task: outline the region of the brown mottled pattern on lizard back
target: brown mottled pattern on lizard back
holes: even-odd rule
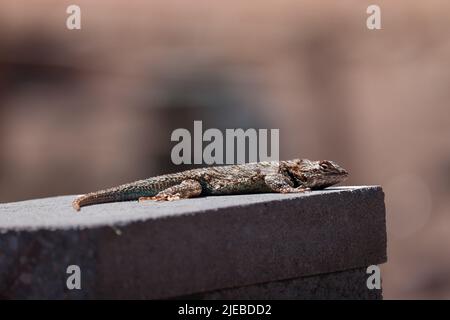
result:
[[[141,180],[111,188],[86,194],[74,200],[73,205],[77,211],[82,206],[101,203],[142,199],[163,200],[173,200],[195,196],[277,192],[281,193],[302,192],[308,189],[321,189],[343,181],[349,173],[334,162],[325,160],[317,161],[312,161],[305,159],[293,159],[295,160],[252,163],[239,165],[219,166],[194,169],[176,173],[163,175]]]

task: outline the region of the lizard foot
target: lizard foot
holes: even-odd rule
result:
[[[163,195],[158,195],[150,197],[141,197],[137,200],[140,202],[149,201],[172,201],[181,199],[180,194],[168,195],[161,194]]]
[[[138,201],[141,202],[154,200],[153,198],[155,197],[139,197]]]
[[[154,196],[148,197],[140,197],[139,200],[140,202],[148,200],[159,201],[172,201],[194,197],[201,195],[202,189],[201,185],[198,181],[187,179],[179,184],[165,189]]]
[[[180,200],[181,198],[179,194],[174,194],[176,195],[168,195],[164,197],[166,198],[162,201],[171,201]]]
[[[280,190],[280,193],[303,193],[308,191],[312,191],[311,190],[310,188],[296,187],[298,188],[284,188]]]

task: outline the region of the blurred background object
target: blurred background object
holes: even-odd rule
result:
[[[169,171],[184,169],[170,164],[170,133],[177,128],[193,128],[193,120],[202,120],[205,128],[280,128],[280,157],[284,159],[298,157],[335,160],[351,171],[350,185],[381,184],[386,194],[388,233],[388,263],[383,266],[384,298],[450,298],[450,114],[450,52],[449,21],[450,1],[376,1],[381,8],[382,30],[367,30],[366,24],[368,1],[297,1],[293,0],[248,2],[232,0],[224,2],[202,1],[98,1],[78,0],[82,15],[82,30],[66,29],[66,9],[72,2],[51,0],[7,0],[0,3],[0,202],[7,202],[54,195],[83,193]]]

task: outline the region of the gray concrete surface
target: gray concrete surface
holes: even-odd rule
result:
[[[128,202],[105,204],[82,208],[81,212],[76,212],[70,207],[74,196],[68,196],[0,204],[0,298],[168,298],[340,271],[386,262],[386,240],[384,195],[380,187],[370,187],[342,187],[302,194],[283,195],[270,194],[212,197],[161,203],[146,203]],[[67,265],[78,264],[82,271],[82,290],[68,290],[65,286]]]

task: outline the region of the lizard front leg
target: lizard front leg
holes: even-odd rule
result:
[[[305,188],[301,186],[298,187],[294,187],[294,184],[290,178],[280,173],[276,174],[265,175],[264,179],[265,183],[273,192],[280,193],[296,193],[308,191],[310,190],[309,188]]]
[[[192,179],[188,179],[183,181],[179,184],[168,188],[160,192],[156,196],[150,197],[140,197],[139,201],[151,200],[162,201],[170,201],[189,198],[198,196],[201,194],[202,190],[201,184],[197,181]]]

